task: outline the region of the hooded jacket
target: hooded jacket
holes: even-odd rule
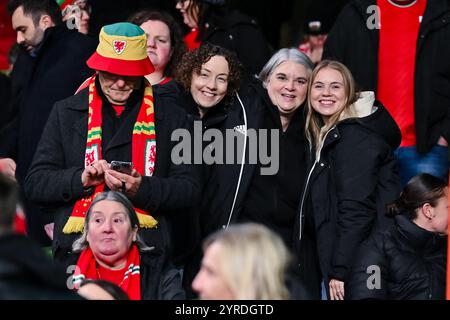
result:
[[[398,197],[400,189],[395,159],[393,153],[400,143],[401,135],[398,126],[382,105],[374,100],[373,92],[363,92],[357,102],[350,109],[352,114],[347,113],[341,116],[341,120],[324,135],[321,148],[314,160],[314,151],[310,152],[312,161],[301,200],[298,218],[296,223],[297,237],[294,241],[295,252],[300,256],[300,273],[307,278],[326,279],[327,288],[329,279],[346,280],[354,251],[362,241],[368,237],[375,225],[385,227],[392,222],[384,218],[384,205]],[[315,242],[320,270],[310,270],[305,262],[313,258],[304,256],[312,251],[301,247],[305,230],[305,222],[315,230],[308,230]],[[311,274],[320,271],[321,275]]]
[[[380,230],[363,243],[357,253],[346,289],[346,299],[395,299],[406,300],[417,299],[421,300],[436,299],[445,299],[446,251],[447,237],[438,235],[421,228],[404,216],[395,216],[395,224],[387,230]],[[367,283],[371,283],[374,287],[368,287]]]
[[[427,153],[436,143],[441,135],[450,143],[450,58],[450,42],[446,39],[450,39],[450,0],[429,0],[420,26],[416,50],[416,59],[414,75],[414,109],[416,140],[416,145],[418,153]],[[342,10],[333,27],[326,41],[323,55],[323,59],[334,59],[343,63],[350,69],[361,90],[369,90],[373,91],[377,90],[379,32],[378,28],[369,28],[368,26],[373,20],[375,0],[357,0],[351,2]]]

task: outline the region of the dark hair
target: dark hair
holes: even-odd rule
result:
[[[434,208],[437,204],[439,199],[445,196],[445,189],[448,185],[443,181],[436,177],[426,173],[422,173],[412,178],[405,187],[399,198],[387,206],[387,216],[394,216],[402,213],[412,220],[417,217],[417,209],[428,203]]]
[[[12,15],[16,10],[18,8],[22,6],[23,8],[24,15],[31,15],[34,25],[37,26],[42,15],[49,15],[55,25],[61,24],[62,20],[61,12],[60,8],[55,0],[10,0],[8,4],[8,12]]]
[[[143,10],[134,14],[129,18],[129,22],[139,26],[144,23],[150,20],[155,21],[160,21],[164,23],[168,26],[170,33],[170,37],[172,52],[171,58],[165,68],[164,72],[164,76],[169,76],[173,77],[175,68],[181,59],[183,55],[186,51],[186,46],[183,37],[180,25],[169,13],[163,11],[149,10]]]
[[[15,213],[16,213],[16,207],[18,199],[18,186],[16,182],[2,174],[0,174],[0,230],[10,231],[13,229]]]
[[[188,52],[184,55],[177,68],[175,74],[175,79],[181,83],[186,91],[189,91],[191,86],[192,76],[194,73],[199,74],[201,70],[202,65],[209,61],[214,56],[223,56],[228,63],[229,71],[227,93],[224,99],[225,104],[231,103],[234,93],[239,88],[241,69],[241,65],[235,53],[221,47],[207,43],[195,50]]]
[[[94,284],[98,286],[112,296],[114,300],[129,300],[128,296],[120,287],[115,284],[111,282],[99,279],[86,279],[81,282],[81,283],[79,287],[80,288],[88,284]]]

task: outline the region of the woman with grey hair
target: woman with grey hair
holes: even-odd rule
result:
[[[139,221],[136,213],[127,197],[121,193],[112,191],[100,193],[94,198],[86,215],[82,237],[74,242],[72,252],[67,265],[76,265],[75,272],[72,277],[74,287],[77,288],[84,279],[96,279],[109,281],[119,286],[128,296],[130,300],[153,299],[184,299],[185,295],[181,287],[181,280],[177,271],[168,264],[161,250],[157,248],[147,246],[141,239],[138,233],[139,229]]]
[[[308,57],[295,48],[284,48],[274,54],[260,72],[258,79],[241,89],[229,111],[223,129],[226,133],[223,144],[225,164],[214,164],[211,168],[202,200],[200,221],[203,237],[219,229],[228,227],[231,223],[252,222],[263,224],[280,236],[288,247],[292,246],[294,236],[294,223],[298,210],[300,197],[306,170],[306,145],[304,135],[304,127],[303,106],[306,100],[307,87],[313,65]],[[237,140],[237,147],[233,146]]]

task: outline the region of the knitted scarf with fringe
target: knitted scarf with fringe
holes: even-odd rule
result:
[[[134,243],[130,249],[127,259],[126,266],[123,277],[120,283],[114,283],[117,285],[127,294],[130,300],[141,300],[140,270],[140,255],[137,247]],[[82,251],[76,265],[75,272],[72,278],[73,282],[75,288],[79,288],[80,283],[85,279],[101,279],[98,269],[97,262],[92,251],[89,247]]]
[[[153,174],[156,157],[156,137],[154,117],[153,93],[151,85],[145,79],[145,86],[144,95],[137,119],[133,129],[132,138],[132,161],[135,168],[142,176],[150,176]],[[89,105],[88,130],[85,154],[85,168],[94,162],[102,159],[102,100],[97,91],[95,84],[96,74],[89,79]],[[104,183],[95,187],[94,193],[77,201],[68,220],[63,229],[64,234],[78,233],[83,231],[85,215],[88,210],[91,203],[97,194],[103,192],[105,185]],[[149,213],[135,207],[141,228],[155,228],[158,222]]]

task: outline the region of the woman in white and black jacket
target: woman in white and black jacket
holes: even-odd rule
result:
[[[304,137],[304,120],[302,108],[306,99],[307,86],[312,69],[312,64],[308,57],[295,48],[284,48],[275,53],[260,72],[259,79],[242,88],[228,111],[226,119],[221,129],[223,133],[235,133],[235,139],[225,134],[224,139],[224,164],[216,164],[211,168],[202,199],[200,223],[201,221],[202,238],[219,229],[228,227],[231,223],[252,222],[261,223],[277,233],[290,248],[292,246],[295,219],[298,213],[298,208],[306,171],[306,141]],[[263,152],[260,146],[267,146],[269,158],[260,157]],[[235,140],[235,148],[226,148],[227,140]],[[232,161],[228,158],[233,151]]]
[[[327,60],[320,63],[313,71],[308,89],[308,98],[306,124],[306,136],[310,143],[310,168],[301,201],[298,219],[296,225],[297,230],[295,242],[296,251],[300,257],[299,273],[308,281],[309,289],[316,298],[320,298],[321,281],[325,286],[329,299],[343,300],[345,296],[344,285],[347,278],[352,256],[360,243],[367,238],[376,224],[384,225],[390,223],[383,220],[384,206],[395,199],[399,193],[399,184],[393,151],[399,146],[401,134],[397,126],[392,118],[380,103],[376,101],[372,92],[356,93],[355,83],[349,70],[342,63]]]

